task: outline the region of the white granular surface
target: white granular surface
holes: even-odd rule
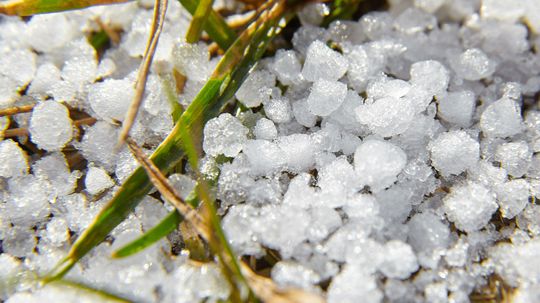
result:
[[[234,96],[244,110],[221,114],[208,122],[204,129],[202,173],[215,181],[223,228],[237,255],[263,257],[270,248],[280,258],[269,274],[280,287],[297,287],[323,295],[330,302],[469,302],[469,296],[496,275],[516,290],[516,302],[539,302],[540,278],[540,207],[535,199],[540,192],[540,112],[535,98],[540,90],[540,3],[536,0],[430,0],[392,1],[387,11],[372,12],[354,21],[335,21],[327,28],[319,27],[326,4],[313,4],[300,11],[301,24],[292,38],[292,48],[278,51],[258,64]],[[45,273],[66,255],[74,239],[80,235],[137,165],[127,149],[112,153],[118,133],[117,121],[121,121],[133,93],[133,84],[150,28],[152,0],[35,17],[28,20],[0,16],[0,108],[37,103],[33,113],[0,120],[1,130],[10,122],[29,129],[29,136],[0,141],[0,302],[96,302],[87,294],[50,287],[39,289],[2,281],[16,281],[22,272]],[[156,225],[171,208],[148,195],[126,221],[114,230],[109,241],[96,248],[72,270],[68,277],[139,302],[213,302],[227,298],[230,290],[218,267],[212,264],[198,266],[170,253],[180,242],[175,234],[133,257],[120,261],[109,259],[110,253]],[[210,57],[206,43],[190,45],[180,40],[189,24],[189,15],[175,0],[171,2],[141,111],[131,135],[150,153],[174,127],[163,83],[174,68],[188,78],[178,102],[188,105],[211,73],[220,57]],[[123,31],[120,43],[106,50],[99,58],[84,34],[97,29],[96,16],[106,24]],[[185,198],[195,185],[195,174],[189,170],[185,175],[175,174],[168,178]],[[97,123],[78,131],[68,112],[75,108],[98,119]],[[72,170],[67,152],[76,148],[87,163],[80,171]],[[42,150],[35,154],[28,146]]]

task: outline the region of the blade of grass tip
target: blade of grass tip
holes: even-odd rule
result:
[[[118,146],[121,146],[127,137],[137,115],[140,106],[142,102],[146,86],[148,75],[159,39],[165,19],[166,12],[168,4],[168,0],[155,0],[154,9],[154,13],[150,35],[144,55],[143,59],[139,68],[138,74],[135,86],[135,93],[122,125],[118,141]]]
[[[129,2],[133,0],[12,0],[0,2],[0,14],[23,16],[29,16],[37,14],[48,13],[70,10],[80,9],[92,6],[100,5],[104,5]]]
[[[174,123],[176,124],[180,118],[183,112],[184,111],[182,107],[178,102],[178,100],[172,83],[173,81],[172,76],[168,77],[162,77],[162,84],[165,94],[166,98],[168,101],[172,109],[172,113],[171,113],[173,120]]]
[[[47,287],[56,287],[60,288],[64,291],[70,290],[78,292],[82,291],[94,297],[93,299],[97,302],[110,303],[131,303],[132,301],[126,299],[116,295],[110,293],[103,290],[93,288],[83,284],[76,282],[68,280],[58,280],[46,286]]]
[[[166,172],[174,168],[181,159],[184,154],[180,140],[179,129],[189,127],[196,121],[204,122],[215,116],[234,94],[252,67],[263,54],[270,41],[279,31],[276,26],[285,26],[286,22],[291,19],[292,13],[282,22],[283,13],[275,10],[269,15],[273,22],[267,22],[263,24],[256,23],[252,26],[248,27],[223,56],[214,72],[214,76],[207,82],[184,113],[171,132],[155,151],[151,158],[155,165]],[[42,281],[46,283],[62,277],[86,254],[105,239],[107,235],[131,213],[142,199],[151,189],[152,185],[143,167],[138,167],[129,177],[73,245],[68,254]]]
[[[216,12],[210,8],[207,19],[203,26],[204,31],[209,35],[211,39],[217,43],[222,50],[226,50],[234,43],[237,38],[237,34],[232,30],[223,18]],[[194,15],[198,5],[198,0],[179,0],[183,7],[192,15]]]
[[[112,253],[112,258],[122,258],[130,256],[135,254],[154,244],[175,230],[184,219],[182,215],[178,213],[177,210],[172,211],[163,219],[155,226],[146,232],[138,238]]]
[[[199,40],[202,33],[204,24],[205,24],[213,4],[213,0],[200,0],[190,23],[186,36],[186,43],[194,43]]]

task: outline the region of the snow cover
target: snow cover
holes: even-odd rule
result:
[[[514,289],[517,302],[540,301],[540,206],[535,202],[540,193],[540,112],[535,98],[540,90],[540,7],[537,0],[404,0],[391,0],[388,11],[371,12],[354,21],[335,21],[327,28],[318,27],[328,7],[319,3],[304,8],[290,49],[280,50],[256,66],[233,98],[244,105],[241,112],[222,113],[204,125],[202,173],[215,182],[223,228],[235,252],[262,258],[270,248],[280,259],[270,271],[271,278],[281,287],[296,287],[323,294],[329,302],[469,302],[469,295],[487,285],[489,279],[496,274]],[[11,17],[0,17],[0,108],[36,103],[32,113],[1,120],[3,130],[11,123],[28,129],[29,135],[0,141],[0,302],[55,302],[87,299],[84,294],[48,287],[39,290],[26,278],[51,270],[137,165],[127,149],[113,153],[119,125],[133,93],[133,83],[150,27],[152,1],[138,1],[121,5],[33,17],[28,21]],[[210,264],[201,265],[189,262],[178,232],[129,259],[110,260],[110,253],[157,224],[171,208],[149,195],[109,238],[71,271],[68,277],[140,302],[211,302],[227,298],[229,288],[217,266]],[[173,68],[187,77],[184,92],[177,97],[183,106],[188,105],[211,73],[219,57],[210,57],[206,43],[188,44],[176,38],[184,36],[190,16],[176,1],[171,1],[142,108],[131,135],[151,153],[174,126],[164,84]],[[98,28],[95,17],[123,32],[120,42],[98,56],[84,35]],[[168,180],[186,198],[195,186],[195,175],[189,166],[184,174],[172,174]],[[99,120],[91,126],[75,127],[70,111],[84,111]],[[69,152],[76,148],[86,161],[76,167]]]

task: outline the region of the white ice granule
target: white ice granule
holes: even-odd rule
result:
[[[445,0],[414,0],[414,4],[415,6],[420,8],[427,12],[432,13],[433,13],[439,9],[444,3],[445,5]]]
[[[276,143],[265,140],[249,140],[245,145],[243,152],[246,156],[248,161],[251,165],[250,169],[252,174],[257,175],[265,175],[274,173],[283,168],[285,161],[285,154],[281,148]]]
[[[484,186],[473,182],[470,182],[464,185],[452,187],[450,193],[443,199],[445,212],[449,220],[455,224],[457,228],[466,232],[474,232],[484,227],[490,220],[493,214],[498,208],[494,193]]]
[[[523,127],[522,119],[519,106],[514,100],[507,98],[501,98],[486,108],[480,118],[480,128],[485,135],[492,137],[499,137],[503,138],[512,136],[522,131]]]
[[[397,146],[389,142],[377,140],[366,140],[356,149],[354,156],[354,164],[356,172],[364,184],[370,186],[373,192],[377,192],[391,185],[397,180],[397,176],[403,169],[407,162],[407,155]]]
[[[36,50],[42,52],[49,52],[59,48],[67,44],[76,34],[76,28],[71,20],[67,16],[66,14],[45,14],[41,15],[37,15],[36,18],[32,18],[28,23],[27,30],[27,35],[28,43]]]
[[[410,245],[409,245],[398,240],[391,240],[385,244],[385,248],[384,260],[378,269],[388,278],[405,279],[409,277],[414,272],[418,270],[419,266],[415,255]]]
[[[293,115],[291,105],[288,99],[284,97],[280,98],[273,98],[268,101],[264,104],[264,110],[267,118],[277,123],[287,123],[292,119]]]
[[[33,78],[36,71],[36,54],[28,49],[19,49],[15,50],[5,51],[0,50],[0,74],[14,81],[18,87],[23,87],[29,83]]]
[[[327,46],[322,42],[316,39],[308,48],[305,62],[302,70],[302,74],[305,79],[312,82],[322,79],[330,81],[335,81],[342,77],[347,72],[348,66],[348,62],[341,54]]]
[[[9,179],[8,183],[8,187],[10,191],[9,195],[6,200],[4,211],[11,223],[22,226],[32,226],[37,223],[42,221],[50,214],[49,195],[49,184],[45,181],[35,177],[32,175],[26,175],[26,176],[14,179]]]
[[[430,142],[428,146],[431,156],[431,164],[444,176],[457,175],[473,167],[479,161],[479,143],[463,131],[451,131],[440,134],[435,140]]]
[[[294,134],[288,136],[278,137],[278,146],[283,151],[285,163],[284,164],[287,170],[291,172],[301,172],[309,170],[313,166],[314,162],[315,147],[309,136],[305,134]]]
[[[40,148],[51,151],[61,150],[72,138],[73,129],[72,122],[67,108],[59,102],[51,101],[47,101],[38,104],[34,107],[30,121],[30,125],[29,129],[31,140]]]
[[[204,133],[203,149],[208,155],[217,156],[221,154],[230,157],[234,157],[241,151],[247,139],[247,135],[249,131],[237,118],[227,113],[225,113],[208,121],[205,126]]]
[[[430,252],[437,249],[445,249],[450,243],[450,231],[448,225],[440,220],[440,218],[430,212],[426,212],[422,213],[418,213],[411,218],[407,225],[408,227],[408,241],[416,252]]]
[[[116,164],[117,154],[110,152],[115,149],[115,147],[118,134],[118,129],[107,122],[99,121],[86,130],[80,145],[80,149],[87,160],[95,163],[95,164],[104,168],[108,171],[113,171]]]
[[[412,65],[410,71],[410,81],[413,85],[423,89],[433,95],[437,95],[443,93],[447,88],[450,78],[449,72],[440,62],[432,60],[427,61],[417,62]]]
[[[480,9],[481,17],[487,19],[494,19],[513,22],[520,18],[525,12],[526,7],[521,3],[513,1],[499,0],[482,0],[482,4]]]
[[[470,127],[475,109],[475,97],[473,92],[469,91],[460,91],[458,92],[450,92],[437,98],[438,102],[438,116],[443,120],[461,127]]]
[[[18,177],[27,174],[28,170],[28,160],[26,152],[23,151],[18,144],[11,139],[9,139],[0,141],[0,177],[9,178],[14,177]]]
[[[276,53],[272,62],[271,69],[281,83],[285,85],[298,84],[302,79],[301,73],[302,69],[302,66],[296,54],[293,50],[285,50],[279,49]]]
[[[206,45],[202,43],[187,43],[182,41],[182,42],[175,44],[172,51],[173,62],[176,69],[190,80],[195,81],[205,81],[212,70],[209,64],[210,58],[208,50]]]
[[[61,73],[59,69],[54,64],[50,63],[47,63],[40,65],[36,72],[35,76],[30,85],[28,92],[31,95],[43,95],[57,82],[61,81]]]
[[[385,97],[390,97],[399,98],[407,95],[411,89],[411,85],[407,82],[400,79],[382,78],[369,82],[366,89],[366,93],[369,98],[378,99]]]
[[[307,100],[308,109],[312,114],[320,116],[327,116],[340,107],[344,100],[347,94],[347,87],[345,84],[335,81],[328,81],[324,79],[320,79],[314,83]]]
[[[502,167],[507,171],[509,175],[518,178],[526,174],[531,164],[533,154],[527,142],[523,141],[516,142],[505,143],[497,147],[495,154],[494,160],[500,162]]]
[[[413,120],[415,112],[414,113],[414,108],[409,99],[389,97],[385,97],[377,100],[367,99],[366,103],[356,108],[356,113],[357,119],[360,123],[365,125],[374,133],[384,137],[388,137],[396,135],[406,131],[409,125]]]
[[[411,7],[404,10],[394,21],[394,27],[399,31],[405,34],[409,35],[432,29],[436,26],[437,21],[434,16],[418,9]]]
[[[328,290],[328,303],[338,303],[345,302],[349,303],[362,301],[367,302],[381,302],[383,298],[383,295],[377,286],[376,281],[373,276],[365,272],[358,268],[350,266],[346,266],[338,275],[333,278]]]
[[[262,102],[263,104],[269,101],[270,96],[272,93],[272,89],[275,85],[275,76],[271,73],[265,70],[259,70],[251,73],[247,77],[235,94],[236,98],[246,106],[251,108],[260,106]]]
[[[486,78],[490,77],[495,71],[496,66],[494,61],[489,58],[482,50],[475,48],[471,48],[473,49],[468,49],[463,52],[450,60],[450,64],[458,76],[466,80],[475,81]]]
[[[526,180],[522,179],[514,179],[502,184],[495,187],[495,192],[497,196],[497,201],[499,205],[502,216],[509,219],[512,219],[524,209],[529,201],[530,193],[530,185]]]
[[[52,194],[54,198],[64,196],[72,193],[76,187],[77,179],[81,176],[79,171],[70,172],[66,159],[62,153],[52,153],[36,161],[32,166],[32,170],[35,176],[50,183]]]
[[[272,279],[281,287],[296,287],[304,289],[312,289],[315,284],[319,283],[321,279],[319,275],[311,269],[294,262],[288,261],[281,261],[276,263],[272,269],[271,272]]]
[[[261,118],[263,119],[258,120],[253,130],[254,134],[255,135],[257,139],[261,139],[270,140],[275,139],[277,136],[277,130],[274,124],[271,120],[265,118]]]
[[[308,108],[307,99],[303,99],[292,103],[292,110],[295,118],[298,123],[306,127],[312,127],[316,124],[317,118],[317,116],[310,112]]]
[[[86,173],[85,182],[86,191],[92,195],[96,195],[100,193],[114,185],[114,182],[105,170],[101,168],[97,167],[90,167]]]
[[[186,200],[190,194],[194,191],[196,185],[196,181],[189,177],[189,176],[181,174],[173,174],[168,177],[169,181],[173,187],[177,192],[182,199]]]
[[[105,120],[114,121],[114,120],[123,121],[124,118],[133,98],[134,91],[133,82],[128,79],[117,80],[115,79],[109,79],[94,84],[89,88],[88,99],[91,107],[99,117]]]

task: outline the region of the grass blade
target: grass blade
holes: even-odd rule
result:
[[[254,23],[244,31],[222,58],[212,76],[182,115],[179,121],[168,136],[155,151],[151,159],[157,167],[166,173],[175,167],[184,154],[179,133],[181,128],[192,130],[196,128],[201,128],[203,123],[217,114],[223,105],[227,103],[247,76],[250,69],[262,55],[271,39],[280,31],[276,29],[284,11],[277,11]],[[139,167],[128,178],[114,196],[105,206],[90,225],[81,235],[74,244],[65,259],[60,262],[51,273],[44,278],[44,282],[60,278],[68,272],[75,264],[81,258],[105,239],[107,235],[131,213],[142,199],[151,189],[152,185],[144,169]],[[269,17],[273,22],[266,21]]]
[[[44,287],[56,287],[64,292],[71,291],[75,292],[77,296],[85,296],[92,297],[94,302],[113,303],[131,303],[132,301],[126,299],[110,293],[103,290],[96,289],[80,283],[72,281],[66,280],[58,280],[51,284]]]
[[[235,42],[237,38],[237,34],[232,30],[222,17],[212,9],[210,8],[207,18],[206,22],[204,23],[203,28],[213,41],[214,41],[219,45],[221,49],[226,50]],[[182,5],[190,14],[194,15],[196,11],[198,4],[198,0],[179,0]]]
[[[194,43],[199,40],[202,33],[203,27],[208,17],[211,8],[213,4],[213,0],[200,0],[190,23],[186,36],[186,43]]]
[[[337,0],[333,1],[331,10],[329,15],[325,16],[321,26],[327,27],[331,23],[336,20],[340,19],[341,20],[346,20],[351,19],[354,14],[358,9],[360,4],[364,0]]]
[[[154,244],[161,239],[176,229],[183,220],[183,216],[175,210],[170,212],[164,219],[151,229],[149,230],[140,237],[131,242],[114,252],[113,251],[112,258],[122,258],[130,256],[137,253]]]
[[[91,6],[121,3],[127,2],[132,0],[12,0],[10,1],[0,2],[0,14],[23,16],[28,16],[38,14],[55,12],[85,8]]]
[[[168,4],[168,0],[155,0],[152,26],[149,40],[144,55],[143,59],[139,68],[138,75],[135,86],[135,93],[133,99],[124,119],[119,137],[118,145],[122,145],[129,134],[129,132],[134,122],[142,102],[146,86],[148,75],[163,26],[165,20],[165,16]]]

